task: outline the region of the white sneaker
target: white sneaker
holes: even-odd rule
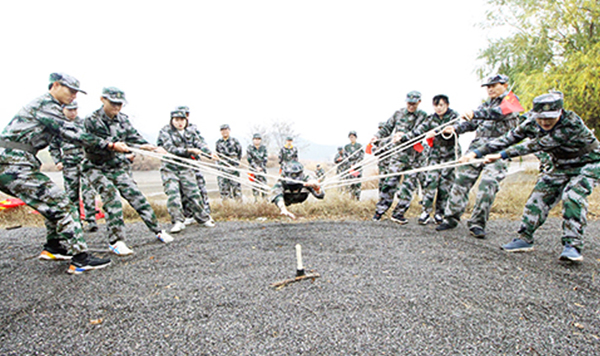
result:
[[[418,220],[418,223],[421,225],[427,225],[430,220],[430,216],[427,212],[423,212],[420,216]]]
[[[215,227],[215,221],[211,218],[205,222],[200,225],[204,227],[208,227],[210,228]]]
[[[196,222],[197,221],[193,218],[185,218],[184,223],[187,227],[188,226]]]
[[[119,240],[117,242],[113,244],[109,244],[109,248],[110,252],[119,256],[125,256],[130,255],[134,253],[123,241]]]
[[[156,236],[158,240],[166,244],[171,242],[174,240],[172,236],[167,233],[166,231],[162,230]]]
[[[177,221],[173,226],[170,231],[170,233],[178,233],[185,229],[186,227],[185,223],[183,222]]]

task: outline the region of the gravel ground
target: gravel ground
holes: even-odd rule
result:
[[[67,276],[65,262],[40,262],[36,258],[44,239],[44,229],[26,228],[2,232],[0,266],[0,354],[5,355],[312,355],[587,355],[600,354],[600,285],[598,278],[600,262],[599,221],[591,222],[587,230],[588,237],[583,264],[559,263],[561,220],[551,219],[539,232],[535,252],[527,254],[506,254],[498,247],[509,240],[518,226],[518,221],[492,220],[485,240],[472,239],[464,226],[442,235],[434,232],[433,225],[419,227],[414,220],[403,228],[390,222],[327,222],[277,223],[220,222],[214,230],[191,226],[166,247],[155,241],[142,223],[128,225],[129,242],[136,252],[133,256],[113,259],[113,264],[105,269],[78,276]],[[275,291],[269,284],[295,276],[295,243],[302,243],[305,266],[321,274],[321,278],[299,282]],[[102,232],[87,236],[92,248],[106,248]]]

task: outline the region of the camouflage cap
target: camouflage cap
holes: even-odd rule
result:
[[[408,103],[416,103],[420,101],[421,101],[421,93],[418,91],[412,91],[407,94],[406,101]]]
[[[189,114],[190,112],[190,110],[188,106],[177,106],[175,110],[181,111],[185,113],[185,114]]]
[[[293,137],[292,136],[288,136],[286,139],[286,141],[293,141]]]
[[[78,103],[76,101],[72,101],[71,103],[64,106],[64,108],[71,110],[76,109],[78,109]]]
[[[357,132],[355,131],[350,131],[348,135],[348,137],[354,135],[356,138],[357,136]]]
[[[220,130],[230,129],[229,125],[228,124],[224,124],[220,126]]]
[[[178,110],[173,110],[175,111],[171,111],[171,118],[187,118],[187,117],[184,111]]]
[[[385,126],[385,122],[381,122],[378,124],[378,128],[381,128]]]
[[[262,137],[260,133],[256,133],[253,135],[253,139],[262,139]]]
[[[319,168],[322,166],[319,164],[317,164],[316,167]]]
[[[102,89],[102,97],[105,98],[110,101],[115,103],[119,103],[123,104],[127,103],[124,92],[121,90],[115,87],[106,87]]]
[[[71,89],[75,90],[84,94],[88,93],[80,89],[80,82],[75,78],[66,74],[62,73],[51,73],[49,78],[50,84],[57,82]]]
[[[533,101],[533,108],[531,111],[531,116],[536,119],[555,119],[560,117],[563,107],[563,96],[559,93],[553,92],[555,93],[544,94],[537,97]]]
[[[486,82],[480,86],[483,86],[481,87],[493,85],[494,84],[499,83],[503,84],[508,83],[509,79],[509,77],[505,75],[501,74],[496,74],[487,78]]]
[[[300,162],[296,161],[290,161],[285,164],[283,168],[283,172],[285,176],[290,177],[296,175],[297,175],[303,172],[303,166]]]
[[[344,149],[344,148],[340,146],[339,148],[338,146],[338,151],[340,151]]]

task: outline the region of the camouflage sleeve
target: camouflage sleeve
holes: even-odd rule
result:
[[[241,161],[242,155],[243,154],[242,147],[239,141],[236,138],[235,142],[235,146],[236,154],[238,160]]]
[[[208,145],[202,136],[198,134],[197,134],[195,135],[194,135],[196,139],[195,142],[195,147],[201,150],[207,156],[211,156],[212,154],[212,152]]]
[[[183,157],[188,157],[190,156],[188,152],[186,147],[180,147],[176,145],[172,137],[168,131],[168,128],[164,128],[160,130],[158,139],[157,140],[157,145],[162,147],[168,152],[175,155]]]
[[[52,139],[49,145],[49,152],[55,164],[62,162],[62,154],[60,140],[61,139],[55,138],[53,139]]]
[[[298,151],[297,147],[294,147],[293,149],[293,153],[292,158],[293,160],[298,161]]]
[[[283,161],[283,148],[281,148],[278,154],[278,159],[279,165],[281,165]]]
[[[531,122],[525,122],[499,137],[498,137],[487,143],[482,147],[474,151],[478,157],[492,153],[496,153],[501,151],[524,140],[525,138],[534,136],[530,129]],[[531,145],[535,140],[529,140],[520,145],[516,146],[511,149],[513,154],[509,154],[507,149],[506,154],[510,157],[516,157],[537,151],[540,149],[535,149],[535,145]]]
[[[108,145],[108,141],[100,139],[100,138],[86,132],[73,123],[62,119],[61,117],[57,117],[52,111],[47,111],[42,108],[35,116],[40,123],[47,127],[63,140],[70,142],[76,145],[85,147],[106,149]]]
[[[420,136],[429,131],[433,128],[432,124],[433,122],[432,115],[430,115],[419,125],[415,128],[416,129],[411,130],[404,135],[404,138],[408,141]]]
[[[253,163],[255,159],[253,155],[252,149],[252,145],[249,145],[247,148],[246,153],[247,151],[247,160],[248,164],[252,166]]]
[[[471,121],[466,121],[458,122],[460,123],[454,125],[454,128],[457,134],[462,134],[462,133],[475,131],[477,128],[476,120],[469,120]]]
[[[475,119],[488,120],[504,120],[507,116],[502,113],[502,109],[498,106],[494,106],[488,107],[480,106],[479,108],[473,111],[473,116]]]
[[[395,124],[395,120],[396,112],[394,115],[387,120],[383,126],[375,135],[378,138],[384,138],[389,136],[394,132]]]
[[[281,181],[282,180],[278,180],[272,188],[271,191],[271,202],[277,205],[283,198],[283,196],[284,190]]]

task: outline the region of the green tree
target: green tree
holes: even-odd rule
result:
[[[510,76],[514,84],[513,90],[520,96],[523,105],[526,109],[531,106],[531,101],[534,97],[550,90],[559,90],[565,94],[565,107],[580,115],[591,127],[600,129],[600,76],[600,65],[598,60],[600,53],[600,0],[488,0],[488,7],[486,19],[480,26],[487,29],[496,29],[505,35],[490,40],[488,47],[482,50],[479,57],[484,62],[478,69],[478,73],[481,77],[494,72],[504,73]]]

